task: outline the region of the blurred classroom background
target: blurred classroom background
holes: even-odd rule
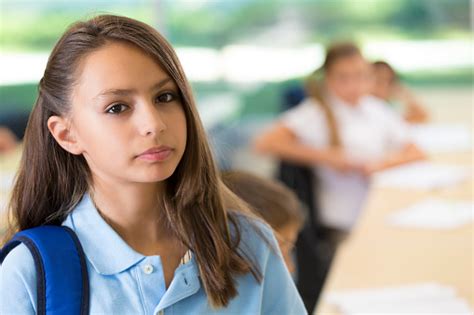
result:
[[[276,118],[283,106],[285,91],[302,84],[304,79],[322,64],[326,46],[336,41],[347,40],[357,43],[369,61],[386,60],[395,68],[402,81],[418,98],[430,115],[429,122],[412,126],[412,134],[417,144],[430,155],[429,162],[381,175],[371,194],[365,211],[349,240],[339,250],[317,307],[318,313],[359,313],[391,310],[404,311],[400,305],[410,305],[412,310],[422,306],[406,300],[408,295],[421,297],[439,309],[455,310],[460,313],[473,308],[473,262],[472,135],[473,73],[474,57],[470,16],[472,8],[469,0],[277,0],[259,1],[125,0],[105,1],[83,0],[0,0],[0,123],[9,126],[16,120],[21,124],[34,103],[38,83],[54,43],[71,22],[101,13],[113,13],[135,18],[155,26],[175,47],[194,90],[200,114],[210,138],[220,168],[245,170],[270,178],[274,177],[276,163],[273,159],[257,155],[250,147],[252,138]],[[0,154],[0,209],[4,208],[20,156],[21,146]],[[413,218],[402,213],[417,205],[419,213]],[[427,215],[433,222],[422,221],[427,208],[435,210]],[[18,139],[22,137],[22,129],[13,131]],[[384,287],[376,293],[369,290]],[[370,304],[374,309],[363,309]]]
[[[369,60],[386,59],[399,73],[402,79],[428,107],[435,121],[441,118],[447,121],[470,118],[473,54],[469,20],[469,0],[392,0],[252,1],[248,0],[230,1],[137,1],[130,0],[108,1],[78,0],[72,1],[46,0],[38,1],[18,0],[0,0],[0,7],[0,115],[6,116],[18,111],[27,112],[34,102],[37,82],[41,78],[49,52],[64,29],[73,21],[104,12],[126,15],[156,26],[174,45],[195,91],[203,121],[210,132],[220,165],[224,168],[246,168],[268,176],[272,171],[272,164],[265,160],[260,163],[247,163],[248,159],[262,161],[247,151],[250,135],[254,134],[280,111],[284,89],[300,84],[305,77],[322,64],[324,56],[324,47],[334,41],[349,40],[358,43]]]

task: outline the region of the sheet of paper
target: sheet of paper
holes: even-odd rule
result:
[[[471,174],[471,168],[465,166],[436,164],[429,162],[416,162],[387,170],[379,173],[374,176],[374,184],[378,186],[389,187],[412,189],[423,189],[427,190],[452,186],[460,183],[467,179]]]
[[[456,296],[455,288],[434,283],[422,283],[419,284],[371,289],[350,290],[330,293],[326,297],[327,302],[336,305],[340,311],[344,314],[352,315],[357,314],[472,314],[472,310],[466,301]]]
[[[467,125],[457,124],[420,124],[410,126],[410,134],[414,142],[424,151],[432,153],[457,152],[464,152],[472,150],[472,131]]]
[[[471,201],[450,201],[432,198],[431,199],[427,199],[391,214],[387,218],[387,222],[391,225],[400,227],[432,229],[450,229],[459,227],[465,224],[471,223],[474,218],[474,203]]]
[[[347,304],[342,304],[340,308],[342,313],[346,315],[388,314],[415,314],[419,315],[423,314],[428,315],[439,314],[437,315],[456,314],[461,314],[472,315],[472,311],[466,301],[459,298],[454,297],[452,298],[432,299],[424,300],[395,301],[380,303],[375,302],[361,303],[355,305]]]

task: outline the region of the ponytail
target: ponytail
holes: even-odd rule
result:
[[[305,85],[305,89],[308,96],[309,97],[316,101],[317,105],[321,108],[325,117],[328,128],[329,134],[329,143],[331,147],[337,148],[341,147],[341,141],[338,127],[336,119],[332,108],[327,99],[327,93],[325,93],[326,89],[324,88],[324,84],[318,76],[322,70],[318,70],[306,80]]]
[[[321,68],[317,70],[310,76],[308,78],[305,83],[305,89],[308,96],[309,97],[315,100],[318,105],[322,110],[326,119],[329,133],[329,142],[331,147],[338,148],[342,146],[338,123],[331,105],[328,100],[327,90],[324,85],[323,77],[330,69],[332,65],[340,59],[357,55],[362,55],[359,49],[355,44],[348,42],[343,42],[334,44],[328,48],[324,63]]]

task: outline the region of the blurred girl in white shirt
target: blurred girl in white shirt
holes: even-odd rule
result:
[[[323,226],[338,231],[349,231],[355,223],[368,192],[371,174],[386,168],[422,158],[422,153],[409,141],[404,122],[390,109],[380,104],[381,100],[368,95],[371,81],[370,66],[356,46],[350,43],[338,43],[329,48],[323,66],[313,74],[307,82],[307,98],[297,106],[285,112],[271,128],[256,138],[255,147],[259,152],[273,155],[281,159],[311,166],[317,179],[314,195],[319,207],[318,219]]]

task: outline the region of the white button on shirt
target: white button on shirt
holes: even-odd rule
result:
[[[389,108],[387,104],[373,96],[362,97],[358,105],[354,106],[345,103],[333,97],[331,103],[344,151],[352,160],[363,163],[373,162],[379,160],[392,151],[397,150],[409,142],[407,126],[397,114]],[[317,183],[315,187],[315,200],[319,207],[319,220],[327,226],[349,231],[356,221],[366,198],[370,184],[369,179],[356,172],[349,172],[343,173],[328,167],[315,165],[314,170]],[[302,103],[284,113],[280,121],[292,131],[300,142],[311,147],[322,149],[329,147],[329,132],[326,117],[318,104],[312,99],[305,99]]]
[[[152,273],[154,269],[152,265],[148,264],[144,266],[143,270],[145,274],[150,274]]]

